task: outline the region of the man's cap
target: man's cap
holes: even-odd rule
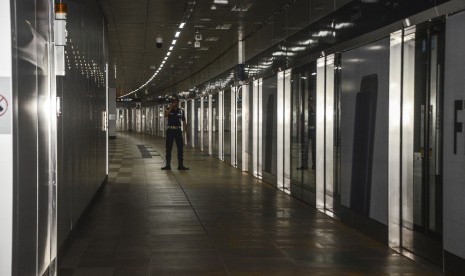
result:
[[[169,96],[167,100],[170,102],[179,101],[179,97],[176,95],[172,95],[170,96]]]
[[[177,102],[175,101],[179,102],[179,97],[176,95],[173,95],[169,96],[166,100],[171,103],[173,102]]]

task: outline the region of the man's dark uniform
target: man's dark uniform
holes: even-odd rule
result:
[[[161,169],[170,169],[171,153],[174,141],[176,142],[178,155],[178,169],[189,169],[183,166],[183,138],[181,126],[182,122],[186,120],[184,110],[178,107],[172,110],[168,115],[168,126],[166,140],[166,167]]]

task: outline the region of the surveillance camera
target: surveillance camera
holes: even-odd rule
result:
[[[156,39],[156,47],[158,48],[162,48],[163,42],[163,38],[161,36],[157,36]]]
[[[197,40],[194,44],[195,49],[196,48],[200,48],[201,46],[200,42],[198,41]]]
[[[202,40],[202,36],[199,31],[198,28],[195,33],[194,38],[196,41],[200,41]]]

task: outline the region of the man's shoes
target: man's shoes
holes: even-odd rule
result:
[[[179,167],[178,165],[178,170],[189,170],[189,168],[182,165],[180,165]]]
[[[161,170],[171,170],[171,166],[169,165],[167,165],[163,167],[162,166]]]

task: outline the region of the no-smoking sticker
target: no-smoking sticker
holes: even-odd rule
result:
[[[4,115],[4,113],[5,115],[8,109],[8,102],[6,98],[2,95],[0,93],[0,117]]]

